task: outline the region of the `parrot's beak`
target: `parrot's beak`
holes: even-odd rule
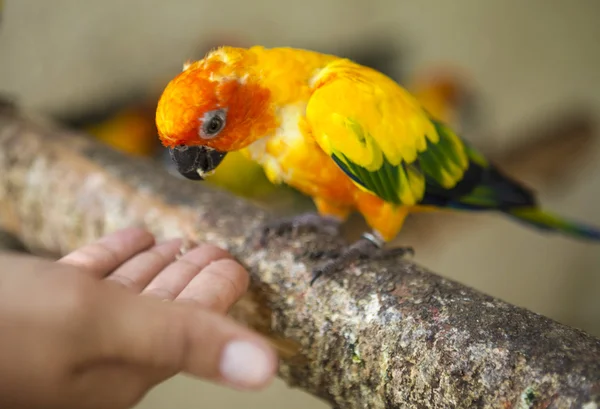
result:
[[[169,149],[170,155],[177,167],[178,172],[185,177],[192,180],[203,180],[205,175],[215,169],[225,157],[226,153],[220,152],[212,148],[201,146],[188,146],[182,145]]]

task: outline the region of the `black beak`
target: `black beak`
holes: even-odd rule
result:
[[[170,155],[177,167],[178,172],[185,177],[192,180],[203,180],[203,175],[215,169],[223,159],[226,153],[220,152],[214,149],[203,146],[188,146],[182,145],[169,149]]]

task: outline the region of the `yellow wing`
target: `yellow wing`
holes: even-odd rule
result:
[[[313,84],[314,91],[307,105],[307,120],[317,143],[360,188],[375,194],[388,202],[405,205],[412,205],[421,202],[428,188],[437,191],[451,190],[461,179],[469,163],[464,144],[455,134],[442,124],[432,119],[415,98],[388,77],[376,71],[342,58],[331,63],[318,73]]]

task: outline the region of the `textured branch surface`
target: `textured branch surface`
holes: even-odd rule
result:
[[[509,408],[596,408],[600,398],[600,341],[584,333],[477,292],[429,272],[409,261],[391,260],[363,263],[319,282],[312,288],[307,287],[311,268],[320,261],[308,256],[316,251],[340,248],[342,238],[312,235],[271,240],[265,249],[255,244],[253,233],[268,216],[268,211],[203,185],[174,178],[151,161],[126,157],[81,136],[24,118],[9,108],[0,109],[0,226],[19,237],[29,248],[59,255],[113,230],[132,225],[145,225],[160,238],[183,235],[195,240],[207,240],[227,248],[249,268],[253,277],[253,289],[235,308],[232,315],[270,337],[282,353],[281,377],[290,384],[318,396],[339,408]]]

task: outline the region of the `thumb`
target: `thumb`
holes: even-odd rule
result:
[[[111,293],[99,312],[96,322],[102,322],[99,339],[102,358],[123,360],[137,365],[164,369],[171,373],[186,372],[192,375],[242,389],[259,389],[267,386],[275,375],[277,368],[277,357],[274,351],[262,337],[238,324],[228,317],[198,307],[191,303],[182,303],[161,301],[152,297],[142,297],[134,295],[116,286],[110,286],[106,289]]]

